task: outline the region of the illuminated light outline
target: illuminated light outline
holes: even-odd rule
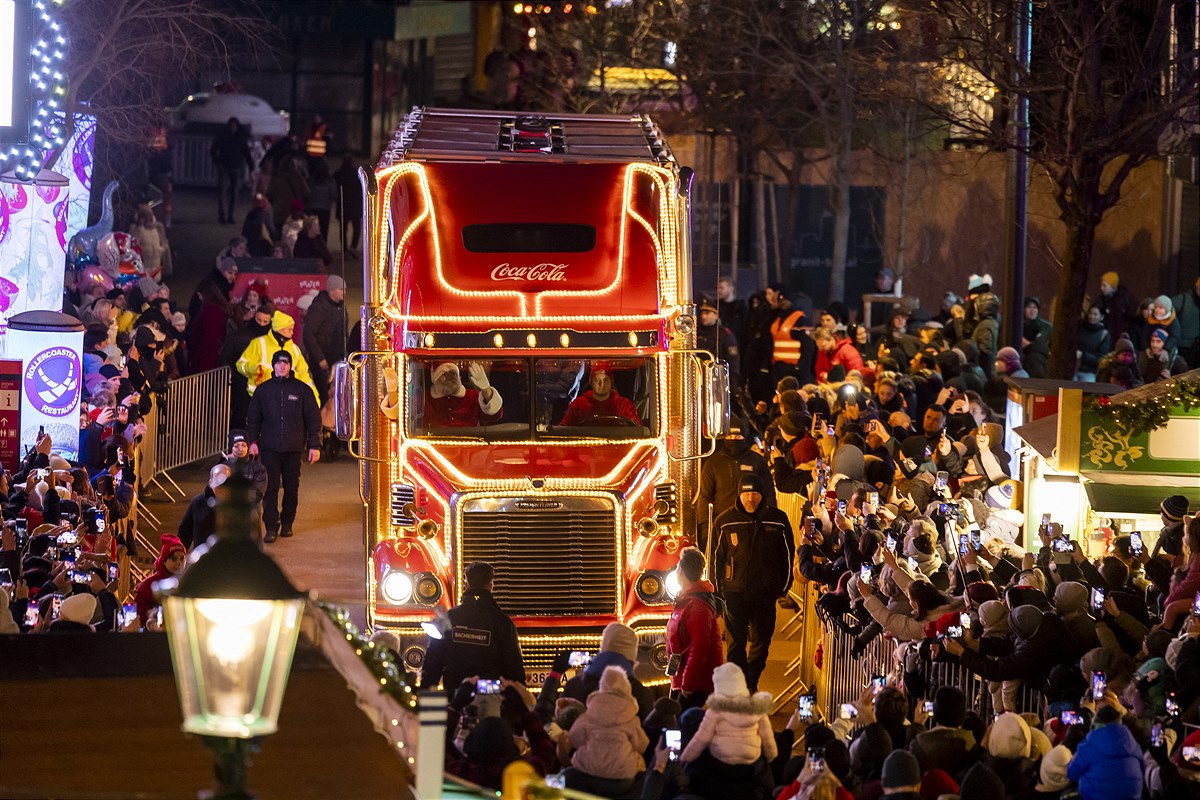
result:
[[[407,463],[408,450],[414,449],[430,458],[447,477],[459,484],[471,488],[509,491],[518,490],[527,493],[539,493],[530,488],[526,477],[500,479],[471,477],[459,469],[437,450],[437,446],[487,445],[491,443],[475,443],[452,440],[412,439],[404,442],[400,449],[401,460]],[[574,442],[570,440],[555,440],[555,444],[591,447],[619,444],[640,444],[644,447],[633,447],[604,477],[572,478],[545,478],[545,489],[572,490],[582,488],[589,489],[599,484],[614,486],[628,473],[633,463],[644,457],[651,450],[658,450],[658,461],[665,457],[657,440],[638,439],[634,440],[617,440],[610,442]],[[533,441],[521,442],[507,440],[504,444],[512,446],[545,446],[545,442]]]
[[[65,120],[60,123],[53,115],[59,110],[60,98],[66,97],[67,79],[61,68],[67,42],[59,23],[49,12],[45,0],[34,0],[32,6],[40,22],[48,28],[31,44],[30,53],[33,64],[32,72],[28,77],[32,88],[43,94],[29,127],[29,141],[11,145],[0,159],[0,167],[9,162],[16,159],[15,176],[20,181],[33,181],[44,164],[47,151],[64,145]],[[63,0],[50,0],[55,5],[62,5]],[[45,134],[49,125],[49,139]]]
[[[522,491],[522,497],[585,497],[606,500],[613,504],[615,526],[618,533],[624,531],[627,526],[625,505],[619,495],[612,491],[582,490],[553,492],[543,489]],[[456,553],[462,553],[463,508],[468,501],[475,499],[495,499],[496,496],[485,491],[460,492],[454,511],[454,520],[455,526],[454,545]],[[624,599],[623,563],[624,559],[624,548],[618,546],[613,549],[617,556],[614,560],[614,583],[613,616],[619,619]],[[456,598],[462,596],[463,586],[463,573],[466,567],[460,560],[455,570]],[[602,613],[594,616],[607,616]]]
[[[479,290],[463,290],[449,283],[443,269],[436,211],[424,166],[415,162],[403,162],[387,168],[377,177],[389,179],[384,187],[381,209],[386,209],[390,218],[391,212],[390,200],[393,188],[404,176],[411,174],[417,177],[423,205],[422,211],[409,225],[393,250],[392,263],[398,266],[401,262],[401,255],[418,226],[428,220],[430,224],[430,234],[433,244],[435,273],[443,289],[462,297],[489,299],[502,297],[514,298],[518,301],[521,317],[528,317],[525,292],[506,290],[483,291]],[[392,290],[384,304],[385,309],[398,307],[397,296],[401,282],[398,275],[392,283]],[[380,257],[384,254],[385,244],[381,236]]]
[[[609,286],[592,290],[549,290],[538,293],[535,299],[535,316],[545,322],[556,319],[593,321],[610,323],[637,319],[658,320],[656,316],[616,317],[599,315],[580,317],[544,317],[541,312],[543,297],[600,297],[613,293],[623,278],[626,254],[627,217],[633,217],[649,234],[654,245],[661,305],[671,307],[677,303],[677,288],[674,271],[663,268],[668,264],[677,265],[677,199],[669,187],[675,180],[675,174],[667,168],[636,162],[626,165],[623,192],[617,269]],[[378,211],[378,229],[383,231],[385,214],[389,224],[385,228],[393,231],[391,200],[395,185],[408,175],[417,176],[423,208],[409,223],[388,259],[386,237],[381,236],[377,249],[375,266],[376,280],[391,287],[384,305],[384,314],[396,321],[512,321],[512,314],[501,317],[469,316],[410,316],[403,313],[397,296],[401,285],[398,273],[393,280],[388,280],[386,265],[392,263],[394,272],[400,272],[403,252],[418,228],[428,220],[433,243],[435,272],[442,287],[453,294],[469,298],[517,298],[521,318],[529,318],[526,293],[517,291],[460,289],[448,281],[443,269],[436,211],[424,166],[415,162],[404,162],[384,168],[377,175],[382,197]],[[631,205],[636,174],[647,174],[659,190],[659,208],[663,231],[661,236]]]

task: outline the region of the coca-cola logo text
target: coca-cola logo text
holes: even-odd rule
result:
[[[493,268],[490,278],[494,281],[502,281],[506,280],[517,281],[544,282],[563,282],[567,280],[566,271],[568,264],[559,264],[543,263],[531,266],[513,266],[508,263],[503,263]]]

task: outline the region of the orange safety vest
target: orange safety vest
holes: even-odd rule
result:
[[[799,363],[801,352],[801,343],[792,336],[792,330],[804,320],[805,316],[802,311],[796,310],[785,318],[777,318],[771,325],[770,329],[773,341],[773,353],[772,360],[795,365]]]
[[[326,125],[322,124],[314,130],[310,132],[309,136],[306,140],[305,146],[307,155],[313,157],[322,157],[326,155],[327,145],[325,138],[326,132]]]

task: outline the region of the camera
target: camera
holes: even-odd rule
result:
[[[813,719],[813,710],[815,703],[815,696],[811,693],[798,696],[798,713],[802,719]]]
[[[946,488],[948,484],[948,472],[944,471],[938,471],[936,475],[934,486],[935,491],[941,490]]]
[[[1043,513],[1041,519],[1041,526],[1046,526],[1050,524],[1051,518],[1051,513]]]
[[[1130,535],[1130,552],[1136,557],[1141,556],[1144,546],[1141,533],[1138,531],[1133,531]]]
[[[888,550],[894,553],[897,552],[897,545],[898,543],[896,538],[893,533],[888,533],[885,539],[885,545]]]
[[[576,668],[582,667],[588,665],[591,659],[591,654],[586,652],[578,651],[573,651],[569,657],[569,666]]]
[[[817,774],[824,771],[825,763],[824,755],[825,747],[809,747],[806,752],[807,760],[807,764],[810,774]]]
[[[90,572],[83,570],[71,570],[70,574],[72,583],[77,583],[86,584],[90,582],[91,576]]]
[[[959,549],[960,555],[964,556],[967,554],[968,544],[968,538],[967,534],[963,533],[959,535]]]
[[[952,625],[947,627],[946,635],[950,638],[955,639],[963,638],[964,629],[961,625]]]
[[[1066,553],[1072,553],[1074,550],[1073,542],[1067,537],[1060,537],[1052,540],[1051,544],[1053,552]]]
[[[847,508],[847,502],[844,500],[839,500],[837,504],[837,512],[844,516],[846,512]]]
[[[476,687],[476,693],[482,695],[496,695],[501,693],[501,684],[500,679],[478,679]]]
[[[119,565],[115,562],[110,562],[107,567],[107,579],[110,583],[117,580],[119,573]]]
[[[0,570],[0,585],[12,585],[13,581],[12,582],[11,570],[4,568]]]
[[[1092,672],[1092,696],[1094,700],[1099,700],[1103,699],[1106,691],[1106,677],[1104,672]]]
[[[857,718],[858,714],[857,708],[853,704],[845,703],[840,706],[839,716],[842,720],[852,720]]]
[[[925,700],[923,703],[923,711],[928,714],[932,714],[934,710],[934,702],[931,700]]]
[[[1200,591],[1198,591],[1194,598],[1192,610],[1192,614],[1196,616],[1200,616]]]
[[[1176,699],[1175,692],[1172,691],[1167,694],[1165,702],[1165,709],[1170,716],[1178,717],[1181,711],[1180,707]]]
[[[681,731],[678,729],[665,729],[663,733],[664,739],[664,745],[668,752],[668,757],[670,761],[677,761],[682,748]]]
[[[950,503],[940,503],[938,507],[938,514],[942,516],[949,516],[954,510],[954,505]]]
[[[1104,605],[1105,597],[1105,589],[1101,587],[1092,588],[1091,597],[1091,606],[1093,610],[1100,611]]]
[[[96,535],[104,532],[107,527],[106,513],[103,507],[98,506],[87,510],[84,517],[86,528],[89,533]]]
[[[1164,745],[1165,741],[1165,734],[1163,724],[1157,720],[1153,725],[1151,731],[1151,745],[1155,747],[1160,747]]]
[[[860,568],[859,580],[863,583],[870,584],[873,577],[873,572],[871,566],[868,564],[863,564]]]
[[[960,625],[965,629],[970,627],[972,623],[971,617],[968,612],[961,612],[959,617],[960,621]]]
[[[135,603],[128,603],[123,606],[118,619],[119,627],[123,628],[137,619],[137,608]]]
[[[1070,726],[1075,725],[1081,725],[1085,724],[1082,715],[1081,716],[1077,710],[1065,710],[1061,712],[1060,719],[1062,724]]]
[[[878,693],[884,689],[886,685],[886,678],[882,675],[874,675],[871,679],[871,685],[873,686],[875,693]]]
[[[909,567],[914,573],[919,572],[919,565],[917,559],[912,556],[908,556],[907,562]]]

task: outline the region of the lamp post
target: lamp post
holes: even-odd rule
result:
[[[290,582],[276,563],[260,550],[253,537],[257,524],[250,501],[251,482],[234,475],[218,490],[216,533],[192,552],[182,576],[157,583],[156,590],[165,595],[164,616],[183,718],[182,730],[200,736],[216,758],[214,800],[248,800],[244,782],[249,757],[257,750],[259,737],[275,732],[303,612],[304,596]]]

